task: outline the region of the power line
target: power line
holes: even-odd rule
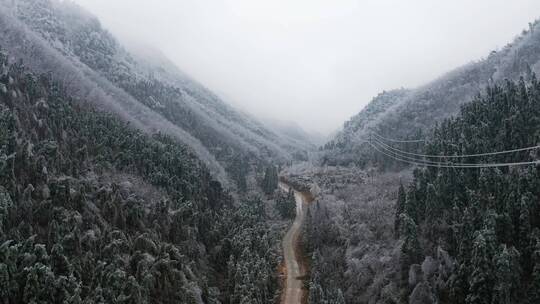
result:
[[[449,167],[448,165],[438,164],[431,164],[403,159],[386,153],[380,150],[374,145],[372,143],[368,143],[373,149],[382,154],[395,160],[396,160],[410,164],[415,165],[430,167],[446,168],[450,168]]]
[[[535,165],[540,165],[540,160],[524,162],[502,163],[480,164],[459,164],[439,163],[433,162],[429,163],[419,160],[413,161],[389,154],[382,151],[370,142],[369,144],[373,149],[382,154],[393,159],[403,162],[415,165],[430,167],[447,168],[485,168],[508,167],[514,166]]]
[[[369,143],[375,150],[384,155],[396,160],[407,163],[415,165],[430,167],[447,168],[483,168],[506,167],[514,166],[531,165],[540,165],[540,160],[535,161],[523,162],[504,163],[484,164],[475,164],[461,165],[457,164],[453,165],[450,165],[446,163],[429,163],[416,161],[412,161],[400,158],[386,153],[380,150],[373,144]]]
[[[509,150],[495,152],[481,153],[476,154],[456,155],[437,155],[421,154],[409,152],[396,148],[384,143],[380,139],[374,138],[380,144],[400,153],[409,155],[430,158],[467,158],[472,157],[489,156],[505,154],[533,150],[540,149],[540,145],[536,146],[529,147],[517,149]]]
[[[371,133],[379,137],[384,140],[392,142],[401,143],[415,143],[424,142],[427,140],[399,140],[386,138],[374,132]]]
[[[449,162],[435,161],[427,160],[423,159],[419,159],[415,157],[408,156],[400,154],[399,152],[395,152],[387,148],[378,141],[374,140],[371,144],[377,144],[377,147],[388,153],[390,153],[404,159],[415,162],[420,162],[426,164],[440,165],[445,164],[453,164]]]
[[[394,154],[394,157],[400,158],[397,160],[406,161],[404,160],[418,164],[435,166],[436,167],[441,167],[448,166],[464,168],[475,168],[479,166],[483,166],[485,164],[473,163],[457,163],[457,164],[450,162],[433,161],[420,159],[412,157],[402,155],[398,153],[391,151],[386,148],[379,146],[377,150],[378,152],[385,153],[379,150],[380,149],[388,153]],[[374,142],[377,143],[379,142]],[[389,154],[384,154],[387,155]]]

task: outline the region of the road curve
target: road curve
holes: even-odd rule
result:
[[[300,258],[302,256],[298,252],[302,224],[305,218],[305,209],[307,206],[308,200],[305,194],[293,190],[296,203],[296,217],[292,225],[286,234],[282,243],[284,254],[284,261],[286,269],[286,281],[285,288],[282,294],[281,304],[301,304],[304,293],[302,277],[306,274],[306,270]],[[289,186],[283,183],[280,183],[280,188],[285,191],[289,191]]]

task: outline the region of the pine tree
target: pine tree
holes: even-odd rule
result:
[[[530,284],[528,288],[527,298],[530,303],[540,303],[540,237],[536,241],[536,245],[533,254],[534,268],[533,266],[532,276]]]
[[[493,304],[512,304],[517,297],[517,293],[519,289],[521,274],[519,260],[519,252],[513,247],[509,248],[503,244],[498,254],[493,258],[493,262],[495,274],[495,283],[493,299]]]
[[[11,298],[11,290],[12,284],[9,272],[8,267],[5,263],[0,263],[0,298],[4,299],[8,299]]]
[[[283,218],[294,218],[294,217],[296,213],[296,203],[294,195],[294,191],[291,189],[287,194],[286,196],[282,195],[279,195],[276,200],[276,208],[277,210]]]
[[[450,281],[450,298],[452,299],[452,303],[464,303],[469,291],[470,286],[469,285],[468,278],[471,272],[471,268],[467,261],[464,261],[456,266],[457,270],[453,276]]]
[[[245,159],[240,153],[232,159],[231,163],[228,168],[228,170],[230,173],[231,177],[235,182],[238,188],[241,192],[245,192],[247,189],[247,182],[246,177],[248,173],[249,169]]]
[[[341,289],[338,289],[336,294],[336,298],[333,302],[333,304],[345,304],[346,302],[343,293]]]
[[[4,234],[5,227],[10,219],[10,216],[13,211],[13,203],[9,194],[1,185],[0,187],[0,234]]]
[[[270,195],[277,189],[278,185],[278,173],[276,167],[272,166],[269,166],[265,171],[264,180],[263,178],[262,184],[262,188],[265,194]]]
[[[494,233],[493,231],[485,230],[484,231],[478,232],[474,240],[471,264],[472,263],[473,270],[469,278],[469,284],[470,286],[469,293],[466,298],[466,304],[490,304],[492,299],[494,282],[495,280],[492,258],[494,254],[492,244]]]
[[[407,285],[408,279],[408,275],[410,266],[414,264],[420,263],[422,258],[422,253],[418,237],[417,231],[417,227],[413,220],[407,214],[402,214],[400,220],[402,226],[401,233],[402,238],[403,242],[401,249],[400,259],[401,279],[401,286],[403,287]]]
[[[418,190],[414,184],[413,183],[407,193],[405,207],[405,211],[404,213],[416,223],[419,221],[420,216],[419,203],[417,194]]]
[[[399,231],[400,233],[401,224],[400,219],[405,210],[406,198],[406,193],[402,183],[400,181],[400,185],[398,191],[398,196],[396,204],[396,209],[394,223],[394,236],[397,238],[401,237]]]
[[[438,219],[440,211],[439,207],[438,198],[434,185],[430,183],[427,187],[426,204],[425,202],[426,208],[425,212],[426,216],[426,223],[427,225],[426,230],[428,239],[434,241],[435,228],[435,224]]]
[[[310,304],[325,304],[326,302],[325,294],[322,288],[318,282],[319,281],[312,281],[310,284],[309,292],[308,301]]]
[[[533,267],[531,259],[532,251],[535,248],[530,248],[531,239],[530,241],[531,224],[530,203],[531,205],[530,193],[523,195],[520,203],[519,218],[519,241],[518,243],[519,249],[523,254],[522,265],[523,269],[529,269]]]

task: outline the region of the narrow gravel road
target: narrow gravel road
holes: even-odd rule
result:
[[[297,214],[294,222],[284,237],[283,242],[284,257],[287,277],[286,278],[286,284],[282,299],[282,304],[301,304],[302,298],[304,291],[302,288],[303,284],[302,280],[297,278],[304,276],[306,271],[298,258],[296,250],[298,248],[298,244],[301,232],[301,227],[305,217],[305,208],[308,202],[305,196],[301,192],[294,191],[294,194],[296,202],[296,208]],[[286,184],[280,183],[280,188],[285,191],[289,191],[289,188]]]

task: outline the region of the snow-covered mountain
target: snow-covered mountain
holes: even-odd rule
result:
[[[221,181],[227,180],[228,171],[234,171],[235,159],[247,160],[251,163],[284,162],[290,160],[293,153],[311,146],[300,139],[276,134],[251,117],[229,106],[209,90],[188,76],[158,52],[130,52],[102,27],[96,18],[75,4],[67,1],[33,0],[22,0],[18,1],[0,0],[0,35],[3,47],[16,59],[22,59],[26,66],[39,73],[50,73],[83,102],[90,102],[115,113],[135,126],[150,133],[163,132],[189,145]]]
[[[529,30],[524,31],[513,41],[500,50],[491,52],[485,59],[470,63],[454,70],[427,84],[413,89],[402,89],[385,92],[376,97],[358,114],[345,123],[343,129],[330,141],[325,146],[327,151],[325,159],[328,163],[362,163],[367,160],[365,140],[369,138],[369,132],[376,132],[385,137],[402,139],[419,137],[437,123],[457,113],[462,105],[470,101],[484,90],[487,85],[502,83],[507,79],[516,80],[521,77],[530,78],[533,72],[537,74],[540,72],[540,23],[536,22],[529,25]]]

